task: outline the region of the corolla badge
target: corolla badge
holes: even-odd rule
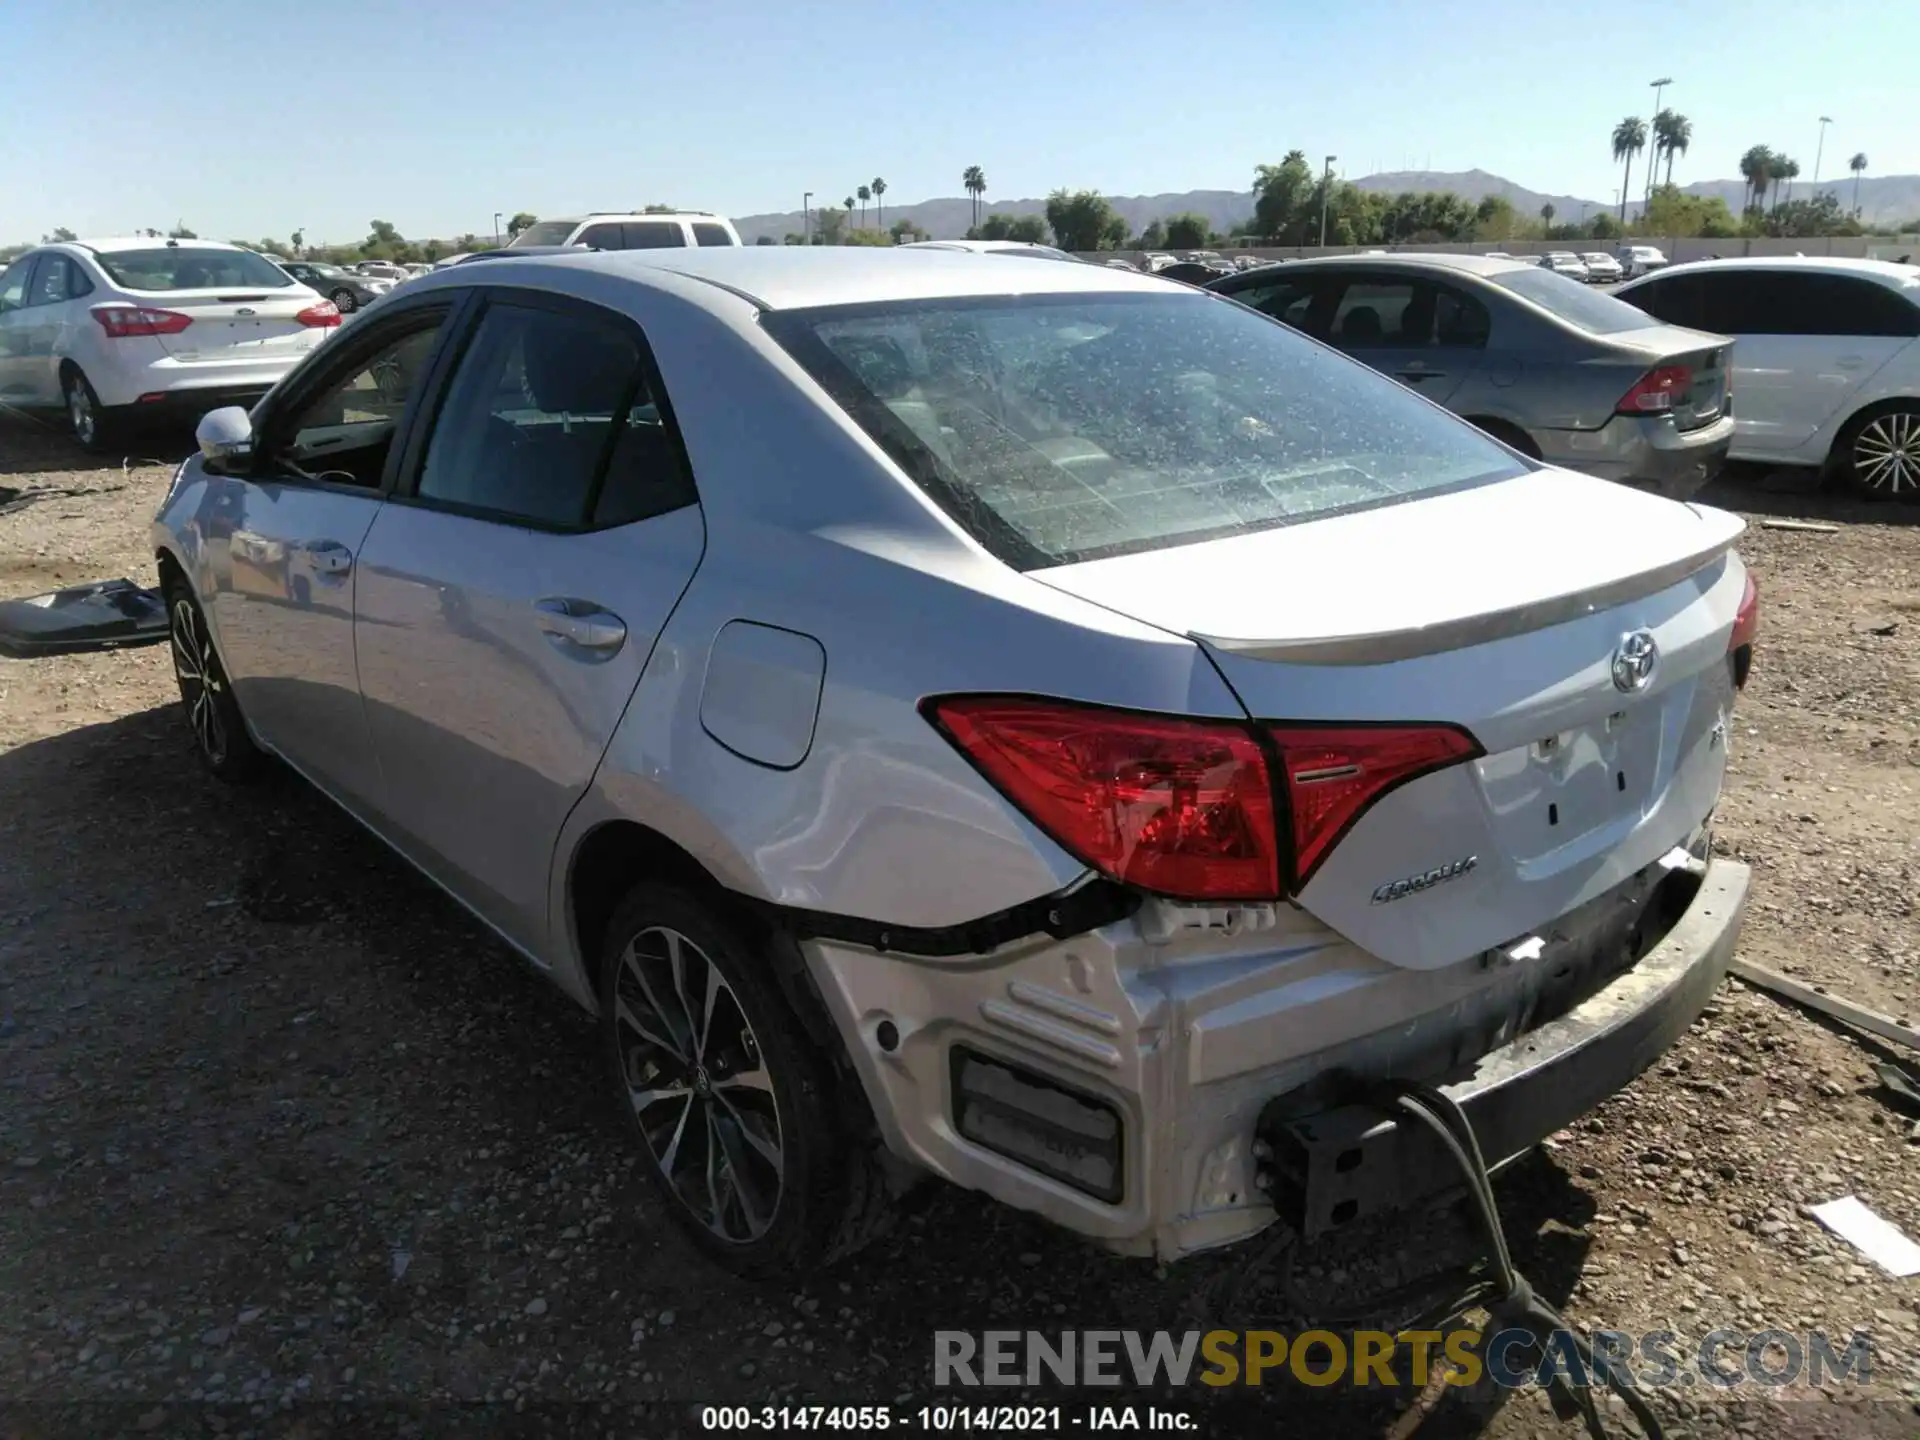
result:
[[[1470,873],[1478,865],[1477,856],[1468,855],[1416,875],[1406,877],[1380,885],[1372,892],[1371,904],[1384,904],[1421,892]]]
[[[1614,687],[1624,693],[1636,693],[1646,689],[1654,677],[1659,659],[1659,648],[1651,632],[1643,629],[1631,632],[1622,637],[1612,657],[1611,676]]]

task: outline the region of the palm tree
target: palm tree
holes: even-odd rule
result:
[[[1665,171],[1664,182],[1670,186],[1673,161],[1676,154],[1685,154],[1689,148],[1691,136],[1691,123],[1686,117],[1670,109],[1664,109],[1655,116],[1653,123],[1655,156],[1665,155]]]
[[[970,165],[963,172],[963,184],[973,202],[972,210],[974,227],[978,227],[980,201],[987,187],[987,183],[983,168],[977,165]]]
[[[1540,212],[1543,223],[1543,231],[1547,238],[1552,238],[1550,234],[1553,220],[1556,212],[1555,206],[1550,202],[1542,205]]]
[[[1630,188],[1631,169],[1635,156],[1646,147],[1648,135],[1646,123],[1639,117],[1625,117],[1614,127],[1611,137],[1613,159],[1625,161],[1620,208],[1620,221],[1625,224],[1627,199]]]
[[[1861,176],[1868,166],[1868,158],[1863,151],[1853,155],[1849,162],[1849,168],[1854,176],[1853,211],[1857,218],[1860,211],[1859,198],[1859,185]]]
[[[295,230],[290,237],[295,259],[299,257],[303,247],[304,237],[304,230]],[[1864,156],[1855,157],[1860,161],[1859,169],[1864,169]],[[1856,177],[1856,200],[1857,198],[1857,175]]]
[[[1746,202],[1742,209],[1747,213],[1759,209],[1771,178],[1771,168],[1774,157],[1769,147],[1763,144],[1751,146],[1740,158],[1738,169],[1746,183]]]
[[[1776,154],[1771,157],[1769,165],[1769,178],[1774,184],[1775,195],[1772,210],[1776,212],[1785,198],[1790,194],[1790,181],[1800,173],[1797,163],[1783,154]]]
[[[850,195],[843,202],[845,208],[847,213],[847,226],[850,231],[852,228],[852,219],[856,201],[854,197]]]
[[[861,228],[865,229],[865,213],[866,205],[872,197],[870,186],[864,184],[858,187],[856,193],[861,205]]]
[[[880,228],[884,228],[884,216],[883,197],[887,187],[884,179],[875,177],[870,183],[870,188],[877,210],[877,218],[876,223]]]

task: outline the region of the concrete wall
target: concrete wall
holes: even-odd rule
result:
[[[1213,248],[1226,258],[1244,254],[1271,260],[1360,254],[1373,249],[1391,252],[1483,254],[1495,250],[1518,255],[1556,250],[1613,252],[1622,244],[1656,245],[1675,263],[1719,257],[1816,255],[1896,260],[1907,254],[1920,261],[1920,234],[1896,237],[1874,236],[1797,239],[1719,239],[1635,237],[1619,240],[1470,242],[1351,247],[1252,248],[1223,245]],[[1099,261],[1118,256],[1138,264],[1142,251],[1082,253],[1082,258]]]

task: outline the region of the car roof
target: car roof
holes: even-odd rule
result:
[[[995,251],[1040,249],[1051,250],[1055,247],[1035,242],[1026,242],[1007,240],[986,240],[953,239],[910,242],[896,248],[907,249],[937,249],[986,253]]]
[[[1290,269],[1327,268],[1362,264],[1369,268],[1448,269],[1470,274],[1486,276],[1508,273],[1527,266],[1527,261],[1474,254],[1467,255],[1436,252],[1403,252],[1399,253],[1354,255],[1334,257],[1315,257],[1288,262]]]
[[[96,237],[84,237],[71,241],[53,243],[73,246],[101,253],[174,247],[184,247],[252,253],[258,253],[246,247],[213,240],[142,236]]]
[[[1045,293],[1166,293],[1166,283],[1145,275],[1090,265],[1003,266],[992,255],[915,247],[718,246],[697,248],[586,252],[576,255],[539,256],[503,265],[595,270],[646,284],[663,271],[705,282],[768,310],[865,303]]]
[[[1691,262],[1669,266],[1659,273],[1662,277],[1706,271],[1717,273],[1729,270],[1772,271],[1806,271],[1816,273],[1852,275],[1907,289],[1920,280],[1920,269],[1894,262],[1859,258],[1823,256],[1746,256]]]

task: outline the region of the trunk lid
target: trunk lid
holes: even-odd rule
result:
[[[1687,431],[1716,422],[1730,407],[1732,339],[1672,325],[1655,325],[1643,329],[1612,333],[1605,338],[1650,370],[1665,366],[1686,366],[1693,376],[1687,390],[1675,396],[1671,412],[1678,430]]]
[[[304,286],[268,290],[233,287],[217,289],[169,291],[142,302],[190,317],[192,323],[178,332],[160,335],[160,342],[172,359],[187,362],[241,361],[304,353],[325,330],[300,323],[298,313],[319,303],[322,298]]]
[[[1726,651],[1746,572],[1731,547],[1745,526],[1738,518],[1562,471],[1544,470],[1497,484],[1233,538],[1033,572],[1032,578],[1199,641],[1253,718],[1274,721],[1444,723],[1467,729],[1486,752],[1386,791],[1356,820],[1297,896],[1307,910],[1383,960],[1410,969],[1432,969],[1526,939],[1687,841],[1714,807],[1724,774],[1726,721],[1734,693]],[[1650,679],[1624,689],[1613,677],[1627,636],[1656,651]]]

